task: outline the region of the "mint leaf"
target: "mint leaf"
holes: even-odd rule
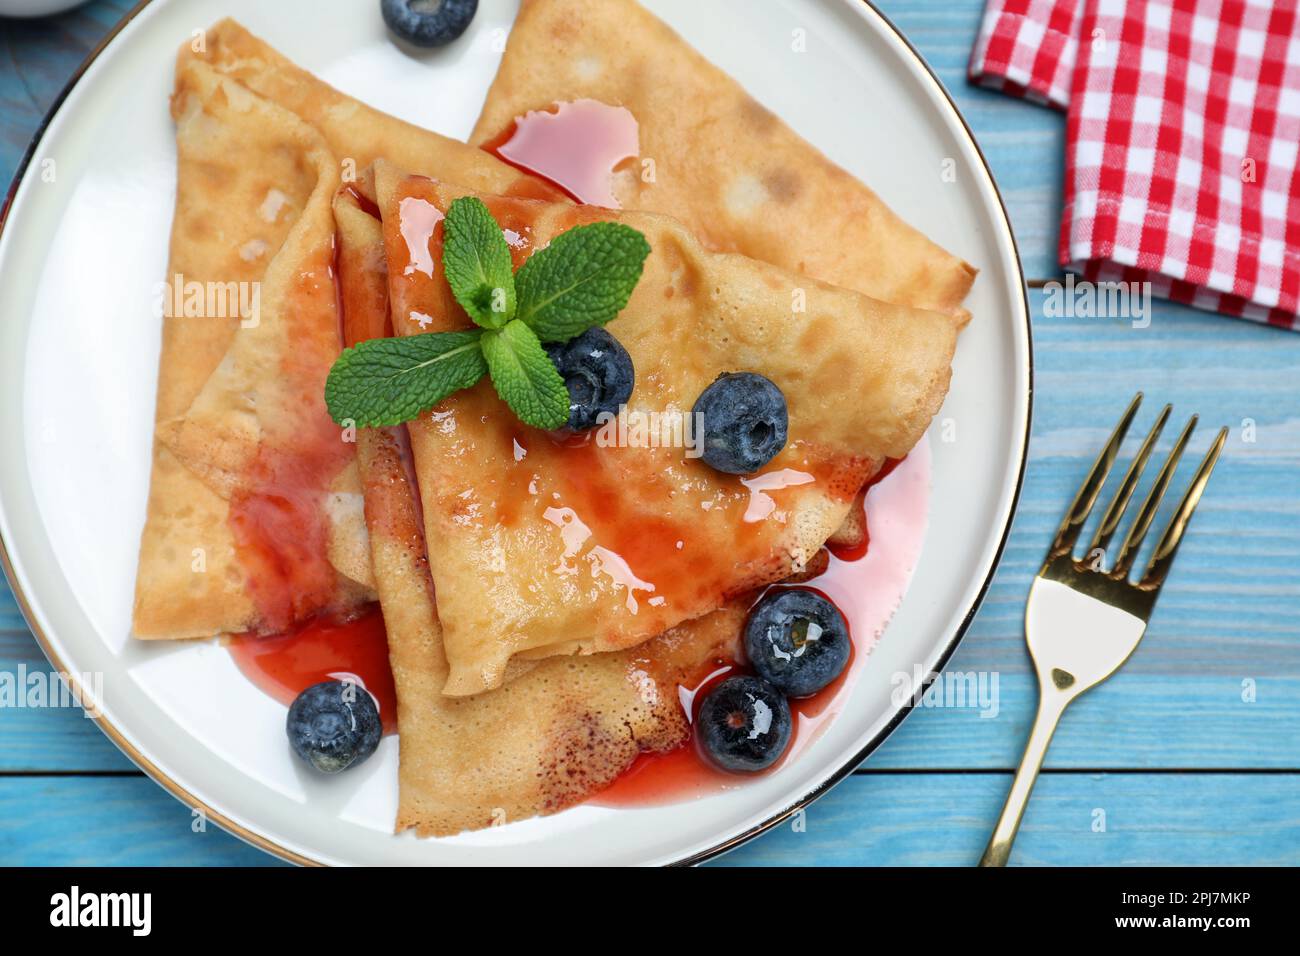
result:
[[[511,255],[501,228],[482,201],[473,197],[460,197],[450,204],[444,223],[443,267],[454,296],[476,324],[491,329],[501,328],[514,316],[516,309],[516,294]]]
[[[540,429],[557,429],[568,421],[570,410],[570,397],[564,381],[533,331],[521,321],[513,320],[500,330],[482,333],[482,351],[494,385],[498,394],[524,423]]]
[[[607,324],[624,308],[642,274],[644,262],[650,251],[649,243],[639,231],[620,223],[602,222],[573,228],[554,238],[548,246],[532,255],[521,267],[515,277],[518,299],[517,318],[533,330],[542,342],[565,342],[591,327]]]
[[[332,419],[341,426],[349,422],[359,427],[391,426],[413,419],[452,393],[475,384],[488,371],[479,339],[486,333],[479,330],[458,332],[431,333],[406,337],[368,340],[344,351],[335,362],[325,383],[325,400]]]

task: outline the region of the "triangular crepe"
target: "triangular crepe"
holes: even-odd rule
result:
[[[736,659],[743,609],[734,605],[684,625],[630,651],[515,665],[513,679],[497,690],[462,699],[442,695],[448,669],[428,566],[418,502],[405,465],[404,428],[360,431],[357,443],[374,564],[397,694],[400,744],[398,831],[413,828],[420,835],[446,835],[565,809],[607,786],[643,752],[663,752],[683,745],[691,733],[676,688],[697,685],[716,661]],[[387,334],[387,293],[380,224],[345,192],[334,203],[340,238],[340,271],[348,343]]]
[[[973,281],[976,269],[945,251],[899,218],[866,186],[824,156],[634,0],[523,0],[508,40],[502,62],[470,141],[478,146],[501,142],[519,116],[585,98],[629,109],[639,125],[641,157],[654,161],[652,176],[640,162],[625,165],[614,177],[614,194],[623,208],[660,212],[681,220],[711,249],[737,252],[890,302],[943,311],[964,324],[970,315],[960,306]]]
[[[337,163],[317,133],[291,113],[262,99],[185,53],[179,58],[172,108],[177,125],[178,189],[167,283],[159,299],[164,313],[152,481],[138,571],[133,630],[141,638],[185,638],[254,630],[282,630],[319,611],[344,611],[373,596],[354,454],[324,410],[323,380],[340,347],[332,267],[334,224],[329,203],[338,184]]]
[[[855,494],[887,457],[903,457],[921,436],[946,393],[956,334],[954,323],[941,314],[888,305],[735,255],[707,252],[679,223],[662,216],[500,197],[485,197],[498,222],[513,235],[519,260],[575,224],[618,220],[643,232],[652,247],[641,282],[624,310],[608,327],[633,357],[637,379],[626,424],[682,423],[701,391],[723,371],[755,371],[775,381],[787,397],[790,422],[787,447],[759,475],[744,479],[715,472],[677,447],[605,447],[600,434],[569,444],[520,424],[486,381],[451,398],[409,425],[450,672],[443,693],[463,696],[499,686],[511,657],[625,649],[721,605],[727,598],[797,572],[844,519]],[[452,299],[441,269],[441,216],[463,189],[404,174],[384,162],[376,165],[376,196],[383,223],[394,328],[398,335],[465,327],[469,321]]]

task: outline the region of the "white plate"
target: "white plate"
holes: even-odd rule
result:
[[[19,419],[0,462],[0,525],[11,583],[49,657],[62,671],[103,674],[102,727],[128,755],[177,796],[251,842],[292,859],[333,863],[661,863],[702,858],[766,828],[849,772],[901,719],[907,708],[891,700],[891,674],[941,668],[975,610],[1005,539],[1022,473],[1031,393],[1028,317],[1022,277],[1006,216],[983,159],[954,107],[922,62],[878,12],[858,0],[650,0],[653,9],[792,126],[883,195],[907,220],[982,270],[968,304],[975,318],[961,339],[951,394],[933,429],[934,481],[929,535],[910,591],[838,718],[818,741],[782,771],[715,798],[635,811],[590,807],[442,841],[391,835],[396,801],[396,740],[386,738],[377,756],[348,777],[321,783],[290,760],[279,727],[283,710],[246,681],[216,643],[144,645],[128,638],[137,545],[145,509],[159,331],[150,300],[165,267],[174,189],[174,134],[167,110],[174,52],[198,28],[230,14],[325,80],[397,116],[458,137],[469,133],[500,55],[493,50],[513,19],[515,0],[484,0],[468,34],[445,51],[415,57],[386,37],[375,2],[343,0],[152,0],[110,40],[58,106],[24,167],[0,240],[0,407]],[[790,53],[796,30],[803,30],[808,53]],[[948,160],[956,182],[941,177]]]

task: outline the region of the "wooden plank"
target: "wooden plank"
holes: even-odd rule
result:
[[[1045,765],[1055,769],[1094,770],[1125,769],[1300,769],[1300,747],[1295,732],[1300,679],[1259,675],[1255,702],[1243,702],[1240,682],[1233,677],[1132,676],[1122,672],[1106,684],[1087,693],[1067,711],[1051,745]],[[1030,729],[1037,701],[1037,684],[1030,674],[1000,674],[999,702],[995,717],[984,717],[979,706],[926,706],[911,714],[889,740],[863,766],[869,769],[1013,769],[1018,763]],[[958,660],[949,672],[975,673]],[[961,703],[961,697],[949,693],[947,700]]]
[[[1300,864],[1300,775],[1132,774],[1095,775],[1049,773],[1040,778],[1012,859],[1012,864],[1061,865],[1167,865]],[[909,774],[856,774],[809,808],[796,829],[790,822],[718,861],[722,865],[970,865],[978,859],[1010,782],[1008,774]],[[143,777],[0,777],[0,864],[17,866],[97,864],[146,865],[253,865],[274,863],[274,859],[211,826],[205,833],[192,833],[190,811]]]
[[[1129,398],[1140,389],[1148,397],[1123,454],[1132,455],[1162,403],[1174,403],[1173,421],[1159,447],[1162,455],[1190,413],[1199,413],[1202,421],[1172,487],[1181,492],[1220,425],[1231,429],[1222,459],[1186,537],[1143,646],[1126,673],[1217,674],[1239,677],[1300,676],[1300,501],[1296,494],[1300,441],[1300,335],[1158,302],[1148,328],[1135,328],[1129,320],[1047,317],[1044,291],[1034,291],[1037,396],[1029,472],[1000,580],[1014,588],[997,592],[981,619],[999,640],[1018,640],[1020,610],[1026,587],[1060,516]],[[1178,502],[1172,493],[1162,509],[1159,528]]]
[[[0,708],[0,773],[52,771],[62,772],[85,771],[131,771],[135,767],[79,708],[7,708]],[[50,672],[50,667],[36,642],[27,632],[0,631],[0,674],[12,675],[15,681],[21,673]]]
[[[1039,779],[1010,861],[1012,865],[1111,865],[1115,866],[1294,865],[1300,862],[1300,775],[1115,774],[1097,775],[1047,773]],[[807,810],[801,833],[790,822],[719,861],[721,865],[973,865],[983,850],[1010,783],[1009,774],[855,775]]]
[[[275,865],[281,862],[209,823],[204,832],[193,832],[191,811],[143,775],[120,777],[0,777],[0,866],[60,865],[71,866],[93,865],[142,866],[165,865],[250,866]]]

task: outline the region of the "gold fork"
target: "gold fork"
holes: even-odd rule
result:
[[[1040,683],[1039,706],[1031,734],[998,822],[979,865],[1005,866],[1047,748],[1064,709],[1078,696],[1116,672],[1137,648],[1184,533],[1226,440],[1228,428],[1223,428],[1207,453],[1139,581],[1130,583],[1129,575],[1142,542],[1151,525],[1198,418],[1193,414],[1176,442],[1108,570],[1101,565],[1172,406],[1165,405],[1111,500],[1081,562],[1072,555],[1079,535],[1097,499],[1143,397],[1140,391],[1130,404],[1063,519],[1056,538],[1031,588],[1025,618],[1026,640]]]

